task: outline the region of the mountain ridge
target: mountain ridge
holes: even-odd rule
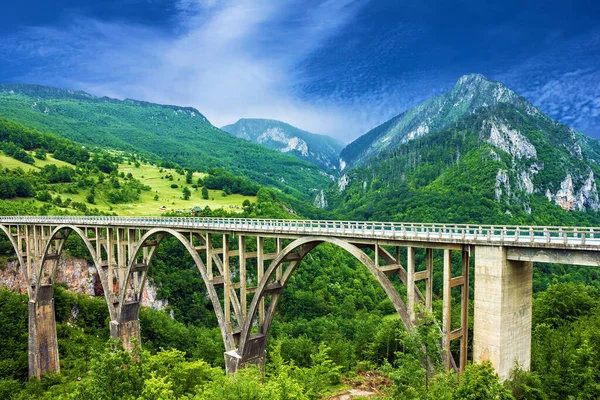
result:
[[[461,76],[453,88],[439,96],[430,99],[415,107],[403,112],[374,128],[345,147],[340,155],[342,165],[355,166],[385,150],[434,131],[442,129],[478,108],[504,102],[520,104],[533,113],[540,113],[533,105],[500,82],[488,79],[479,73]]]
[[[452,222],[505,223],[523,222],[529,224],[555,223],[567,217],[557,209],[572,213],[583,212],[599,216],[600,202],[596,182],[600,172],[600,142],[552,119],[538,110],[529,102],[502,84],[479,75],[471,75],[460,78],[453,89],[395,117],[365,134],[342,151],[341,159],[348,162],[348,167],[327,194],[325,201],[331,209],[342,213],[345,217],[358,219],[431,220]],[[419,130],[425,120],[429,129]]]
[[[235,137],[215,127],[200,113],[195,109],[130,100],[119,100],[96,97],[83,92],[77,92],[38,85],[20,85],[0,85],[0,115],[31,128],[50,133],[87,145],[110,147],[118,150],[137,153],[178,164],[184,167],[206,171],[211,168],[225,168],[249,178],[258,183],[277,188],[298,198],[308,199],[311,191],[327,187],[332,178],[327,173],[315,165],[299,159]]]
[[[81,90],[74,90],[36,84],[14,83],[0,83],[0,92],[8,92],[12,91],[21,94],[32,96],[36,96],[41,99],[55,99],[56,97],[75,98],[91,101],[104,102],[119,104],[119,103],[140,105],[141,106],[159,106],[176,110],[182,110],[196,113],[208,122],[210,122],[200,111],[193,107],[187,106],[180,106],[168,104],[156,103],[148,101],[132,99],[130,98],[120,99],[107,96],[97,96]]]
[[[312,133],[298,128],[279,120],[255,118],[242,118],[233,124],[225,125],[221,129],[239,138],[260,144],[283,153],[289,153],[299,158],[313,163],[326,170],[337,170],[338,158],[339,154],[344,146],[342,142],[330,136]]]

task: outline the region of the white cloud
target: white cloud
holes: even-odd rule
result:
[[[297,66],[300,61],[334,35],[354,17],[364,1],[346,0],[305,1],[299,0],[274,1],[270,0],[180,0],[177,5],[176,28],[174,34],[150,27],[113,22],[106,22],[80,17],[64,28],[32,27],[0,42],[0,49],[9,57],[42,62],[22,77],[22,81],[35,81],[89,91],[95,94],[123,98],[127,97],[162,103],[195,106],[218,127],[243,117],[261,117],[279,119],[311,131],[355,137],[362,132],[362,123],[348,118],[349,111],[332,102],[319,103],[318,107],[295,96],[294,86],[300,78]]]
[[[533,56],[496,77],[533,103],[538,108],[550,116],[582,132],[596,137],[600,137],[600,103],[595,100],[600,92],[600,55],[597,50],[600,43],[600,30],[592,33],[587,33]]]

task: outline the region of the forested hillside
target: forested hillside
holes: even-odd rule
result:
[[[598,161],[599,141],[580,134],[548,117],[498,82],[487,81],[481,76],[463,77],[452,91],[399,116],[394,124],[388,123],[365,135],[344,150],[349,151],[377,132],[378,137],[361,157],[357,167],[345,169],[345,173],[326,195],[329,207],[343,218],[406,221],[556,225],[600,225],[600,203],[595,179],[600,171]],[[397,124],[424,112],[429,115],[433,106],[443,114],[428,119],[432,124],[428,131],[413,135]],[[454,110],[458,107],[466,107],[461,114]]]
[[[235,137],[216,128],[197,110],[188,107],[168,106],[127,99],[122,101],[105,97],[96,97],[85,93],[35,85],[0,84],[0,115],[35,129],[73,140],[84,145],[101,146],[146,156],[149,159],[175,163],[185,168],[206,170],[216,167],[225,168],[247,177],[258,183],[279,188],[299,198],[311,199],[315,196],[311,190],[326,187],[331,181],[327,174],[314,165],[296,158]]]

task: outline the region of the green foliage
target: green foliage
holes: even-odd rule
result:
[[[35,158],[39,159],[40,160],[46,160],[47,156],[46,150],[42,147],[41,147],[35,150]]]
[[[226,194],[237,193],[244,195],[253,196],[256,195],[260,187],[256,184],[242,177],[234,175],[232,172],[218,168],[213,168],[208,171],[209,175],[203,179],[203,184],[206,188],[210,189],[223,190]]]
[[[331,350],[327,345],[321,343],[316,354],[311,355],[311,368],[298,369],[297,373],[300,382],[303,387],[308,398],[313,399],[320,398],[322,394],[327,388],[340,383],[341,373],[341,366],[336,365],[330,357],[329,354]]]
[[[27,343],[28,321],[27,317],[28,313],[27,299],[27,295],[18,295],[0,287],[0,381],[0,391],[5,391],[14,386],[14,380],[23,380],[27,377],[28,369],[28,347]]]
[[[165,106],[131,100],[120,101],[32,85],[1,85],[0,90],[0,109],[3,116],[32,128],[51,133],[86,145],[108,147],[161,161],[164,167],[178,166],[206,171],[210,168],[226,168],[257,183],[275,187],[293,194],[299,198],[309,199],[310,188],[326,186],[330,181],[316,165],[235,137],[214,127],[196,109],[173,106]],[[28,137],[34,137],[36,131],[27,129]],[[55,151],[49,144],[43,146],[50,152]],[[61,157],[68,152],[62,149],[58,152]],[[0,141],[4,141],[3,132],[0,127]],[[49,113],[42,112],[46,108],[50,109]],[[35,102],[37,107],[30,107]],[[27,150],[34,147],[23,147]],[[72,156],[79,158],[78,153]],[[66,158],[59,158],[69,162]]]
[[[192,184],[193,176],[193,171],[192,169],[188,169],[186,173],[186,184]]]
[[[502,385],[497,374],[489,361],[485,361],[480,364],[469,364],[465,369],[461,377],[460,382],[455,394],[455,399],[476,400],[506,400],[513,399],[511,392]]]
[[[134,394],[141,393],[144,387],[144,381],[142,364],[133,360],[131,354],[123,350],[121,346],[109,341],[104,351],[96,353],[91,362],[91,374],[90,379],[86,379],[83,384],[79,386],[76,394],[77,398],[84,399],[90,399],[113,400],[130,398],[134,398]]]
[[[204,386],[196,398],[199,400],[211,400],[215,399],[230,400],[255,400],[260,399],[262,390],[259,370],[255,368],[246,368],[234,374],[226,376],[222,376],[210,382]]]
[[[572,322],[583,316],[589,315],[600,303],[600,295],[598,290],[580,283],[559,283],[549,287],[546,291],[542,293],[536,298],[533,316],[533,321],[534,325],[545,324],[556,327]]]
[[[544,392],[542,388],[542,383],[539,374],[533,372],[525,371],[517,365],[511,372],[510,378],[504,383],[505,387],[510,390],[515,400],[544,400],[549,397]]]
[[[18,197],[30,197],[34,194],[33,188],[31,184],[28,180],[20,178],[10,178],[0,177],[0,199],[8,199]]]
[[[441,342],[442,336],[433,316],[422,310],[423,314],[422,320],[413,332],[408,332],[403,329],[400,333],[400,342],[404,351],[398,353],[396,363],[397,367],[391,376],[396,385],[396,392],[401,398],[414,399],[425,397],[428,392],[435,373],[439,373],[443,370]]]

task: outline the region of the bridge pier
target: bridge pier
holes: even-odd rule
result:
[[[507,379],[516,362],[525,370],[529,370],[531,353],[532,299],[532,262],[507,260],[507,247],[493,246],[475,246],[475,285],[473,358],[474,362],[490,361],[502,380]]]
[[[121,342],[125,350],[131,353],[135,349],[141,347],[141,339],[139,315],[139,302],[132,302],[124,305],[117,320],[112,320],[110,323],[110,332],[113,339]]]
[[[53,285],[40,285],[36,300],[30,299],[28,304],[29,324],[28,329],[29,337],[28,341],[29,367],[29,376],[40,378],[43,374],[60,372],[59,358],[57,338],[53,294]]]

